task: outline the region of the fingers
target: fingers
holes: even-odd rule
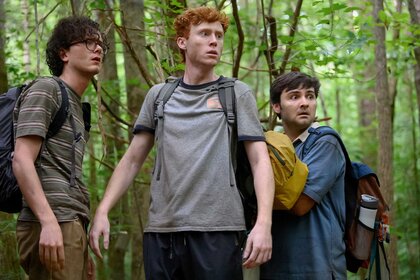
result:
[[[99,244],[99,235],[95,233],[91,230],[90,235],[89,241],[89,245],[91,248],[93,252],[98,258],[103,259],[103,256],[102,256]]]
[[[253,268],[262,264],[270,260],[271,258],[271,252],[267,252],[266,250],[260,250],[254,249],[248,258],[244,258],[243,266],[246,268]]]
[[[55,271],[62,270],[64,267],[65,260],[64,247],[62,244],[57,246],[49,246],[41,245],[40,243],[39,249],[39,253],[40,261],[47,269],[51,271]]]
[[[100,248],[100,244],[99,240],[102,235],[103,237],[103,241],[104,249],[107,250],[109,246],[109,223],[107,218],[102,220],[98,218],[96,223],[94,222],[90,231],[89,236],[89,245],[91,248],[93,252],[98,258],[103,259]]]
[[[244,260],[243,265],[246,268],[252,268],[260,265],[266,262],[271,259],[272,248],[271,245],[271,236],[267,237],[262,237],[252,233],[248,237],[245,249],[243,255]]]
[[[88,262],[87,279],[90,280],[95,280],[96,278],[96,274],[95,263],[91,257],[90,254],[88,258]]]

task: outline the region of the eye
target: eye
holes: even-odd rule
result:
[[[93,50],[95,49],[97,44],[96,40],[90,39],[86,39],[86,44],[88,48],[88,49]]]
[[[316,97],[314,93],[309,93],[307,97],[307,98],[311,100],[316,99]]]

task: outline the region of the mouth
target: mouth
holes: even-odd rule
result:
[[[218,56],[218,52],[216,51],[210,51],[206,53],[210,55],[213,56]]]
[[[102,60],[100,57],[93,57],[92,60],[100,63]]]
[[[302,117],[308,117],[311,115],[307,112],[301,112],[297,114],[299,115],[297,116]]]

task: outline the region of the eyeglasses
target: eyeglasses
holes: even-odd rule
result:
[[[70,46],[81,43],[85,43],[86,48],[90,51],[94,52],[95,51],[97,46],[99,45],[102,49],[104,56],[108,51],[108,46],[103,42],[99,40],[93,39],[85,39],[83,40],[77,41],[70,44]]]

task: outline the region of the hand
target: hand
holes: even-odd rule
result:
[[[39,244],[39,253],[40,261],[47,269],[51,271],[55,271],[62,270],[64,267],[65,257],[63,240],[62,233],[61,229],[57,221],[55,221],[45,224],[41,224],[41,230]]]
[[[103,259],[100,249],[99,243],[99,239],[102,235],[103,237],[103,244],[105,249],[107,250],[109,246],[109,234],[110,226],[108,218],[106,214],[102,214],[97,212],[94,219],[89,235],[89,244],[91,248],[95,255],[101,259]]]
[[[246,246],[243,255],[244,262],[243,265],[246,268],[253,268],[266,262],[271,259],[272,247],[271,227],[260,224],[257,223],[252,230],[249,235],[247,239]]]
[[[88,257],[87,274],[87,279],[90,280],[95,280],[96,278],[96,266],[94,261],[90,255],[90,253]]]

